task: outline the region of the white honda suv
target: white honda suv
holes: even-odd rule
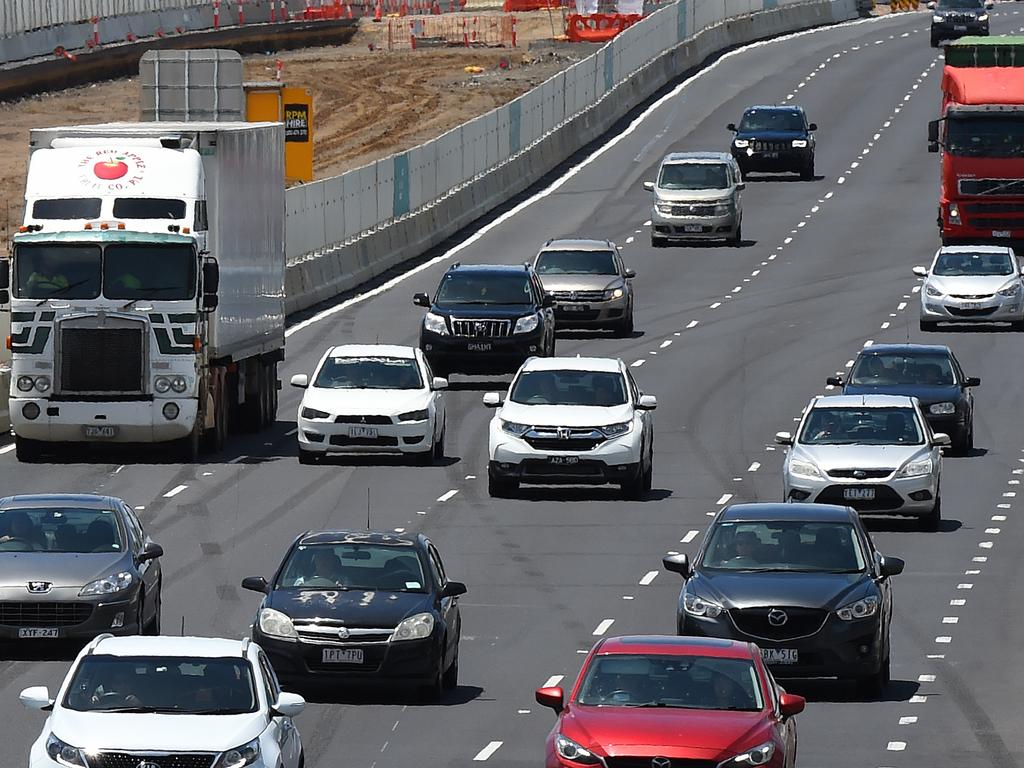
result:
[[[262,648],[246,640],[159,636],[114,637],[106,633],[89,642],[74,661],[54,699],[44,685],[23,690],[19,698],[27,708],[51,711],[41,733],[30,749],[29,767],[115,768],[119,766],[153,766],[159,768],[298,768],[303,762],[301,739],[292,719],[306,706],[302,696],[282,691]]]
[[[490,424],[488,477],[490,496],[502,496],[514,492],[521,482],[548,484],[619,484],[628,498],[642,498],[651,488],[653,469],[653,413],[657,398],[641,393],[624,362],[615,358],[552,357],[527,359],[514,377],[504,403],[498,392],[484,394],[484,404],[499,409]]]

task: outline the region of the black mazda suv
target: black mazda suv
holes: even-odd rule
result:
[[[730,123],[727,128],[735,134],[731,147],[731,152],[745,178],[750,171],[767,172],[796,172],[804,179],[813,179],[815,175],[815,123],[808,123],[804,110],[798,106],[753,106],[744,111],[738,126]]]

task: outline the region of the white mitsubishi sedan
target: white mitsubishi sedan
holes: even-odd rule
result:
[[[307,389],[297,412],[299,462],[306,464],[329,454],[376,453],[412,454],[426,464],[444,456],[445,410],[443,392],[448,386],[448,380],[434,376],[421,350],[406,346],[374,344],[370,345],[341,345],[330,348],[321,359],[312,378],[303,373],[291,377],[292,386]]]

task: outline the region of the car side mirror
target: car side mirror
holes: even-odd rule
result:
[[[148,542],[144,547],[137,559],[140,563],[156,559],[162,557],[164,553],[163,547],[152,542]]]
[[[667,555],[663,557],[663,567],[668,571],[676,573],[680,575],[685,579],[691,575],[692,571],[687,554],[678,554],[676,555]]]
[[[495,408],[501,406],[501,395],[497,392],[488,392],[483,395],[482,401],[484,405],[490,408]]]
[[[273,704],[272,708],[276,714],[285,717],[295,717],[301,713],[304,709],[306,704],[305,699],[300,695],[293,693],[281,691],[277,699]]]
[[[746,183],[744,182],[740,182],[736,184],[736,188],[738,191],[742,191],[746,189]]]
[[[653,395],[641,395],[636,406],[639,410],[653,410],[657,408],[657,398]]]
[[[843,381],[842,377],[838,376],[831,376],[826,379],[826,384],[832,386],[839,387],[843,387]]]
[[[1021,266],[1020,270],[1020,274],[1023,275],[1024,275],[1024,266]]]
[[[951,444],[951,439],[949,435],[945,433],[935,433],[932,438],[932,445],[939,447],[949,447]]]
[[[627,279],[631,279],[636,277],[636,270],[629,268],[624,271],[623,276]]]
[[[431,385],[432,390],[436,391],[448,389],[449,383],[447,378],[439,377],[433,377]]]
[[[989,10],[994,8],[994,0],[986,0],[985,4],[984,2],[984,7]]]
[[[467,593],[467,587],[464,583],[455,581],[448,581],[441,592],[441,597],[444,598],[461,596]]]
[[[266,594],[268,590],[268,584],[264,577],[259,576],[244,577],[241,583],[242,588],[247,590]]]
[[[775,434],[774,439],[776,444],[789,446],[793,445],[794,441],[793,435],[789,432],[782,431]]]
[[[290,382],[291,386],[299,388],[308,388],[309,384],[309,376],[306,374],[296,374],[291,377]]]
[[[726,127],[728,131],[735,132],[737,131],[737,126],[733,123],[729,123]]]
[[[413,303],[417,306],[429,308],[431,305],[430,299],[428,295],[424,293],[415,293],[413,299]]]
[[[535,698],[538,704],[553,709],[558,715],[564,710],[564,692],[562,688],[558,686],[552,687],[543,687],[536,690],[535,694]]]
[[[10,286],[10,261],[7,259],[0,259],[0,289],[8,289]]]
[[[813,132],[817,130],[818,128],[817,124],[812,122],[808,126],[808,131]]]
[[[648,191],[654,191],[655,185],[653,181],[644,181],[643,184],[643,188]]]
[[[202,309],[205,312],[210,312],[217,308],[219,301],[218,290],[219,292],[219,266],[216,260],[209,257],[204,257],[202,265],[202,278],[203,282]]]
[[[882,556],[879,565],[879,572],[882,577],[886,578],[902,574],[905,567],[905,561],[899,558],[893,557],[886,557]]]
[[[25,689],[19,694],[19,699],[23,706],[29,709],[40,710],[46,711],[52,708],[54,701],[49,695],[47,686],[34,686]]]
[[[545,308],[549,308],[554,306],[556,302],[553,294],[549,293],[545,293],[542,300],[542,306]]]
[[[966,387],[976,387],[981,385],[981,379],[978,377],[966,377],[963,386]]]
[[[912,267],[912,272],[915,276],[922,277],[927,277],[928,271],[926,267],[920,265]]]
[[[926,7],[931,10],[933,10],[936,6],[936,2],[935,4],[934,0],[930,0],[930,1],[926,3]]]
[[[806,698],[797,695],[784,692],[780,694],[779,705],[780,712],[783,717],[792,717],[799,714],[804,711],[806,704]]]

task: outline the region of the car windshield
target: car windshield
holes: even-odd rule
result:
[[[63,707],[80,712],[119,712],[227,715],[255,712],[258,704],[252,672],[249,663],[243,658],[163,657],[120,656],[93,654],[84,657],[77,667],[67,690]]]
[[[533,303],[530,281],[525,273],[487,274],[454,271],[447,273],[442,280],[435,299],[436,304],[520,305]]]
[[[857,535],[852,525],[848,523],[797,521],[763,521],[735,522],[725,521],[714,527],[701,560],[702,567],[727,570],[758,571],[829,572],[851,573],[865,571],[865,561]]]
[[[955,9],[959,10],[968,9],[984,9],[984,4],[983,0],[939,0],[936,6],[936,10],[951,10]]]
[[[374,389],[413,390],[422,389],[424,385],[416,360],[412,358],[388,357],[339,357],[331,356],[325,360],[316,377],[314,386],[319,388],[340,389]]]
[[[372,544],[351,542],[347,543],[299,545],[292,550],[277,582],[277,588],[326,589],[343,589],[400,592],[426,592],[426,582],[420,560],[415,549],[409,544]]]
[[[744,114],[738,127],[740,132],[770,132],[774,131],[785,132],[803,131],[805,126],[802,116],[794,111],[784,110],[751,110]]]
[[[952,363],[948,355],[942,354],[863,354],[859,356],[850,374],[849,384],[861,386],[892,386],[905,385],[950,386],[955,383]]]
[[[542,252],[538,257],[535,267],[538,274],[545,275],[574,274],[613,275],[618,274],[614,253],[610,251],[564,250],[551,250]]]
[[[661,171],[657,187],[668,190],[686,190],[725,189],[729,187],[727,166],[723,163],[684,163],[674,162],[663,165]]]
[[[716,710],[759,711],[763,705],[762,692],[752,660],[684,655],[650,654],[597,655],[588,666],[575,703],[583,706],[656,707]]]
[[[516,380],[511,388],[510,401],[521,404],[611,407],[625,404],[627,400],[626,385],[621,372],[611,372],[569,370],[524,371]]]
[[[803,445],[837,445],[850,444],[873,445],[920,445],[925,441],[914,410],[907,407],[888,407],[868,408],[846,407],[815,407],[807,416],[799,441]]]
[[[1024,155],[1024,122],[1019,115],[994,116],[984,115],[963,115],[951,114],[946,121],[945,151],[954,155],[1008,158]],[[979,178],[959,180],[960,192],[970,195],[1020,195],[1020,179]]]
[[[111,553],[124,551],[122,532],[116,515],[112,510],[55,506],[38,508],[13,508],[0,511],[0,552],[40,552],[85,554],[90,553]]]
[[[960,277],[967,276],[1008,276],[1014,274],[1014,265],[1013,260],[1009,254],[1004,252],[981,253],[945,252],[938,255],[932,269],[932,274],[938,276]]]

